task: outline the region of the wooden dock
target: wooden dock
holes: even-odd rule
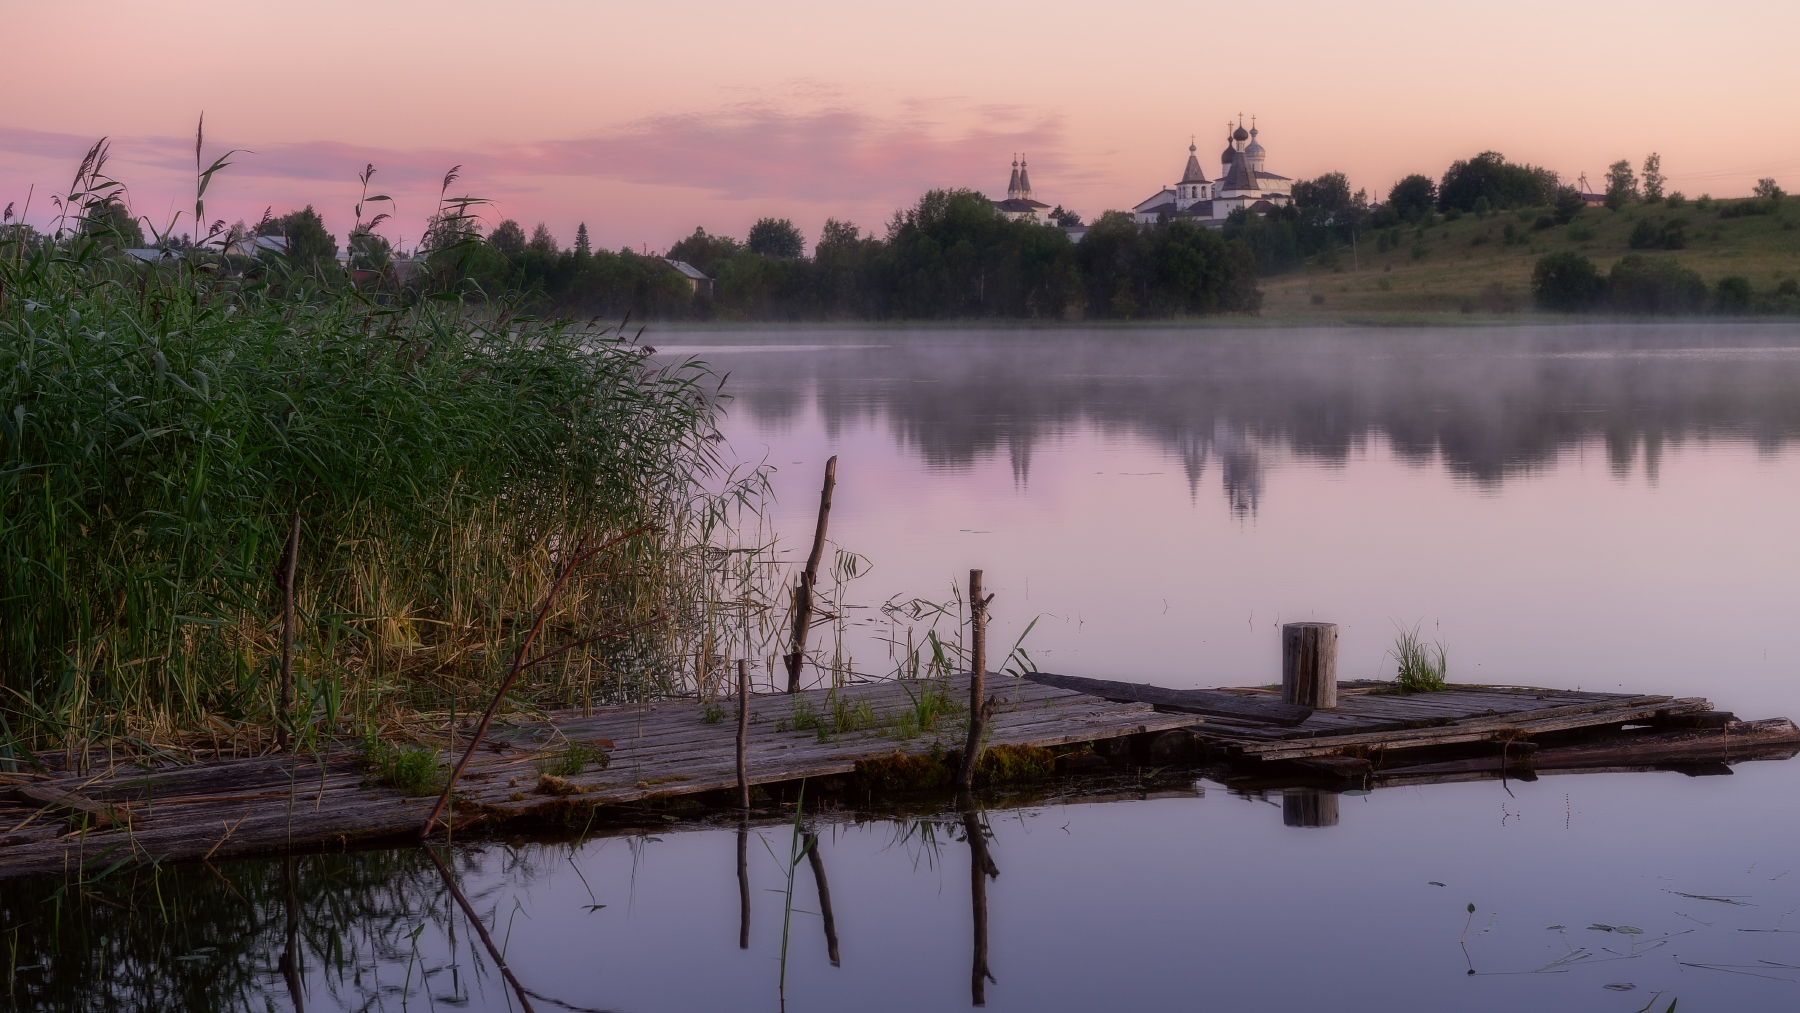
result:
[[[0,776],[0,877],[82,869],[93,876],[119,862],[196,859],[282,849],[345,847],[355,841],[408,834],[422,826],[433,801],[370,785],[361,757],[346,746],[317,755],[277,755],[145,769],[127,761],[81,773]],[[474,817],[493,822],[561,810],[618,806],[736,788],[734,701],[726,701],[713,711],[690,699],[553,714],[549,721],[495,726],[458,784],[455,807],[459,826]],[[967,676],[934,682],[887,682],[752,698],[746,753],[747,780],[755,785],[854,773],[860,760],[960,751],[966,727],[953,714],[903,740],[891,721],[934,686],[954,701],[967,700]],[[1192,714],[1160,713],[1147,704],[1116,702],[1005,676],[989,675],[987,693],[998,700],[987,744],[1045,747],[1146,735],[1188,725]],[[539,771],[567,754],[570,742],[604,750],[607,761],[553,781]],[[876,726],[824,736],[804,718],[860,706]],[[448,739],[439,743],[442,764],[453,762]]]
[[[1800,729],[1785,718],[1743,722],[1702,698],[1576,691],[1517,686],[1453,685],[1437,692],[1407,693],[1388,682],[1339,682],[1333,708],[1310,708],[1296,721],[1277,690],[1260,688],[1183,691],[1034,673],[1030,678],[1120,701],[1152,701],[1160,710],[1179,710],[1201,716],[1185,730],[1208,752],[1248,767],[1251,776],[1281,776],[1284,763],[1309,774],[1386,779],[1489,772],[1498,777],[1508,768],[1528,774],[1535,765],[1565,769],[1689,762],[1729,762],[1735,757],[1781,755],[1780,746],[1800,746]]]

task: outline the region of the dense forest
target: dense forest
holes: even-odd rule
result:
[[[697,229],[668,248],[667,259],[691,265],[712,279],[711,293],[698,292],[662,258],[590,249],[583,230],[573,248],[563,250],[541,224],[529,239],[516,221],[499,222],[482,243],[444,254],[484,293],[524,293],[551,311],[612,317],[628,311],[664,318],[764,320],[836,319],[867,320],[997,318],[1056,320],[1072,318],[1123,319],[1256,311],[1260,302],[1252,251],[1208,229],[1179,221],[1140,229],[1126,214],[1105,215],[1078,245],[1060,228],[1004,219],[979,192],[936,189],[894,216],[882,235],[868,234],[852,223],[829,220],[807,257],[803,234],[788,220],[762,219],[743,242]]]

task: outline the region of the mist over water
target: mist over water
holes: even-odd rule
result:
[[[994,641],[1004,645],[1040,615],[1026,646],[1044,670],[1188,686],[1275,682],[1280,621],[1317,618],[1342,624],[1342,677],[1380,677],[1398,623],[1448,645],[1451,679],[1701,695],[1745,718],[1800,715],[1794,624],[1800,557],[1793,505],[1800,502],[1800,333],[1790,326],[1660,326],[1436,331],[706,331],[661,335],[659,356],[697,355],[730,375],[729,440],[737,460],[776,467],[769,523],[795,555],[807,547],[825,457],[839,455],[832,540],[873,565],[846,598],[869,607],[849,638],[860,670],[883,673],[890,628],[874,607],[891,596],[941,597],[973,565],[997,593]],[[828,960],[816,886],[803,862],[794,885],[787,1010],[959,1010],[971,1004],[973,836],[1000,873],[984,890],[989,939],[986,1009],[1041,1011],[1171,1006],[1245,1010],[1540,1010],[1791,1009],[1800,992],[1800,866],[1800,766],[1743,762],[1725,776],[1623,771],[1331,794],[1328,827],[1291,818],[1317,799],[1249,788],[1214,769],[1117,772],[1102,780],[995,794],[977,817],[925,798],[886,808],[809,810],[829,880],[842,966]],[[397,850],[133,870],[71,894],[59,877],[0,883],[0,912],[21,932],[11,971],[14,1008],[517,1009],[422,852]],[[746,829],[751,917],[742,949],[736,818],[653,820],[568,838],[462,840],[452,864],[539,1009],[776,1010],[791,824],[773,815]]]
[[[1187,687],[1274,682],[1281,620],[1337,621],[1346,677],[1381,676],[1397,625],[1417,625],[1450,649],[1452,679],[1709,695],[1721,706],[1776,713],[1800,710],[1800,651],[1781,631],[1793,620],[1800,541],[1790,536],[1790,504],[1800,501],[1800,335],[1789,325],[1687,325],[1379,331],[808,331],[664,334],[663,356],[693,354],[730,373],[728,438],[740,459],[776,467],[772,525],[791,554],[806,549],[824,458],[839,455],[832,541],[873,564],[848,597],[873,607],[891,595],[947,598],[949,583],[979,565],[996,591],[996,637],[1007,642],[1039,615],[1026,647],[1045,670]],[[871,621],[855,651],[858,669],[883,671],[885,624]]]

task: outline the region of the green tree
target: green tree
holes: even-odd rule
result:
[[[1485,194],[1476,199],[1471,210],[1475,214],[1477,218],[1484,219],[1490,213],[1492,209],[1490,200]]]
[[[578,224],[578,228],[575,236],[574,251],[576,255],[585,257],[591,255],[591,243],[587,226],[583,222]]]
[[[697,227],[692,235],[679,241],[669,248],[667,255],[668,259],[685,262],[710,275],[715,274],[720,263],[736,255],[744,247],[731,237],[709,235],[702,227]]]
[[[527,236],[517,220],[505,219],[496,225],[487,238],[488,244],[503,255],[514,256],[523,252],[527,244]]]
[[[1079,213],[1068,211],[1058,205],[1049,213],[1049,217],[1054,224],[1063,227],[1078,227],[1083,224],[1082,217]]]
[[[786,259],[798,258],[804,254],[804,237],[800,230],[788,219],[761,218],[753,225],[749,233],[747,245],[751,252],[761,255]]]
[[[1642,170],[1642,185],[1643,199],[1645,203],[1658,203],[1663,199],[1665,178],[1660,170],[1660,154],[1653,152],[1645,157]]]
[[[1586,208],[1586,200],[1575,186],[1562,186],[1557,189],[1554,205],[1554,218],[1557,223],[1566,225]]]
[[[1532,279],[1533,298],[1541,308],[1558,312],[1579,312],[1593,308],[1604,293],[1606,282],[1594,264],[1587,258],[1571,250],[1565,250],[1543,256],[1535,263]]]
[[[1507,209],[1544,206],[1552,201],[1557,183],[1556,174],[1544,168],[1507,162],[1501,153],[1488,150],[1471,159],[1455,161],[1444,175],[1438,191],[1439,206],[1444,209],[1458,208],[1466,212],[1473,211],[1475,201],[1485,196],[1493,208]]]
[[[1393,186],[1388,195],[1388,205],[1401,221],[1415,222],[1437,204],[1437,186],[1430,178],[1420,174],[1413,174],[1405,177]]]
[[[1610,166],[1607,175],[1606,206],[1610,209],[1617,211],[1640,196],[1636,177],[1628,160],[1619,160]]]
[[[839,221],[834,218],[828,218],[823,227],[815,251],[815,257],[820,258],[841,253],[853,247],[859,241],[860,229],[852,223]]]
[[[527,245],[529,249],[548,255],[553,256],[559,252],[558,242],[549,230],[544,222],[539,222],[535,227]]]
[[[1673,314],[1698,312],[1705,307],[1709,294],[1706,284],[1696,271],[1683,267],[1671,257],[1650,257],[1634,253],[1624,257],[1613,265],[1607,283],[1608,300],[1615,309],[1628,313]]]
[[[120,199],[110,197],[88,205],[81,221],[81,232],[96,241],[103,247],[116,249],[121,248],[135,249],[144,247],[144,234],[141,226]]]
[[[1335,212],[1350,209],[1353,200],[1347,177],[1343,172],[1327,172],[1311,180],[1298,180],[1293,184],[1292,193],[1295,204],[1301,208]]]
[[[1716,305],[1720,312],[1734,314],[1748,313],[1750,309],[1753,297],[1753,288],[1748,278],[1742,276],[1734,275],[1721,278],[1715,288]]]
[[[289,260],[295,265],[305,270],[309,270],[320,264],[335,264],[338,248],[336,238],[326,231],[322,218],[310,204],[303,209],[291,212],[280,219],[281,233],[287,239]]]
[[[1786,194],[1773,178],[1760,178],[1753,191],[1756,197],[1780,201]]]

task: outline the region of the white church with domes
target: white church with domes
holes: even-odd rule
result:
[[[1197,147],[1190,142],[1189,155],[1181,180],[1171,188],[1166,187],[1131,209],[1139,224],[1184,220],[1222,229],[1228,214],[1241,208],[1260,216],[1292,202],[1292,179],[1266,170],[1266,149],[1260,144],[1255,124],[1245,130],[1241,116],[1234,130],[1228,122],[1226,146],[1220,156],[1218,181],[1208,180],[1197,155]]]

